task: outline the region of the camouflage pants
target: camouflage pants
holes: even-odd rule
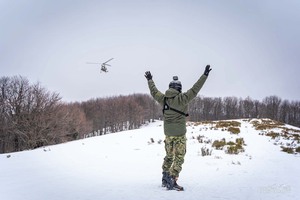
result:
[[[182,165],[184,162],[184,157],[186,153],[186,137],[185,135],[183,136],[166,136],[165,141],[165,146],[166,156],[165,156],[162,168],[164,172],[168,172],[173,176],[178,177],[182,169]]]

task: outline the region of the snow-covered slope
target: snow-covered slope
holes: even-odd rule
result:
[[[207,200],[220,199],[264,199],[281,200],[300,199],[300,186],[299,175],[300,157],[296,154],[288,154],[281,151],[281,146],[286,144],[290,146],[292,142],[284,138],[277,137],[273,139],[265,134],[269,131],[282,131],[282,127],[288,127],[289,131],[294,130],[293,135],[299,135],[298,128],[285,125],[268,130],[255,130],[252,122],[262,122],[258,120],[234,120],[239,123],[240,134],[231,134],[226,127],[218,127],[216,123],[188,123],[187,144],[187,154],[178,183],[184,186],[186,190],[184,192],[168,191],[161,187],[161,165],[165,154],[163,142],[164,137],[162,124],[161,120],[136,130],[128,131],[90,138],[29,151],[0,155],[0,200],[67,200],[132,199],[136,200],[147,199],[153,199],[158,200],[163,199],[182,200],[203,199]],[[211,146],[215,140],[220,141],[224,138],[228,144],[228,141],[236,142],[236,138],[243,138],[244,142],[243,146],[244,151],[237,154],[231,154],[225,153],[229,145],[224,146],[222,150],[217,150]],[[201,149],[211,155],[202,156]],[[299,142],[294,140],[292,145],[297,146]]]

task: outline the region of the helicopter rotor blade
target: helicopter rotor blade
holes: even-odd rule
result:
[[[111,59],[110,59],[107,61],[102,64],[105,64],[113,59],[112,57]]]
[[[88,64],[102,64],[100,63],[88,62],[85,63]]]

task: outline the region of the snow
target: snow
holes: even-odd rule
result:
[[[259,199],[266,200],[299,199],[300,182],[298,172],[300,161],[298,154],[289,154],[282,152],[280,146],[274,144],[270,137],[259,135],[260,131],[255,130],[251,123],[245,120],[235,120],[241,122],[240,133],[236,135],[220,129],[213,129],[211,125],[188,123],[187,142],[187,152],[178,183],[186,188],[184,192],[168,191],[161,187],[161,166],[165,154],[164,146],[163,122],[159,121],[144,126],[140,129],[99,136],[33,150],[7,154],[0,154],[0,200],[61,200],[132,199],[136,200],[149,199],[161,200],[165,199],[182,200],[203,199],[207,200],[224,199]],[[224,150],[216,150],[209,144],[201,143],[195,138],[200,135],[205,140],[219,140],[224,138],[228,141],[235,141],[235,138],[245,138],[245,151],[236,155],[226,154]],[[201,156],[201,149],[204,145],[213,152],[210,156]],[[154,143],[150,142],[152,137]]]

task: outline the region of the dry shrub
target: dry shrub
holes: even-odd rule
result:
[[[284,123],[279,122],[274,120],[268,119],[262,119],[261,121],[255,120],[250,123],[252,123],[256,130],[263,130],[277,128],[283,128]]]
[[[292,154],[294,153],[294,148],[286,147],[282,146],[281,149],[282,147],[282,151],[287,153]]]
[[[266,134],[266,136],[268,136],[272,138],[272,139],[276,139],[275,138],[280,136],[280,134],[272,131]]]
[[[235,134],[239,134],[240,133],[240,129],[237,127],[229,127],[228,130],[230,133]]]
[[[226,145],[226,141],[224,137],[222,140],[215,140],[212,145],[212,147],[214,147],[218,150],[222,150],[225,145]]]
[[[244,150],[244,149],[241,145],[237,144],[235,145],[231,145],[227,147],[227,149],[226,153],[231,154],[237,154],[245,151]]]
[[[218,121],[216,124],[216,128],[222,128],[226,127],[224,128],[233,127],[240,127],[241,123],[236,121]]]

